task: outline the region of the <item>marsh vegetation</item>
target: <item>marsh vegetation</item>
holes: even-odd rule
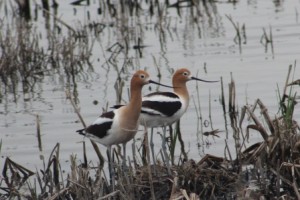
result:
[[[294,44],[288,53],[280,54],[280,45],[286,41],[276,34],[277,27],[266,23],[259,27],[260,33],[243,18],[237,18],[235,12],[221,15],[221,1],[151,1],[75,1],[68,5],[61,6],[60,2],[53,1],[51,6],[48,1],[31,2],[29,11],[23,10],[18,4],[7,1],[0,3],[1,14],[0,25],[0,113],[2,117],[0,150],[1,156],[0,199],[260,199],[300,199],[299,186],[299,158],[300,144],[297,107],[299,80],[295,80],[297,75],[297,57],[299,39],[292,38]],[[220,79],[220,85],[208,86],[206,92],[197,84],[191,91],[192,100],[187,115],[194,114],[167,128],[167,152],[170,160],[166,159],[161,149],[162,129],[154,129],[157,141],[154,154],[149,148],[148,135],[143,129],[131,144],[128,169],[122,169],[122,147],[116,146],[113,154],[116,173],[116,183],[113,188],[108,174],[105,149],[87,140],[79,142],[75,130],[82,127],[97,115],[114,105],[127,102],[129,96],[127,87],[132,71],[145,67],[153,76],[165,83],[175,69],[186,63],[196,72],[200,71],[212,80]],[[230,56],[249,62],[259,75],[250,76],[244,68],[244,74],[229,73],[223,68],[214,69],[212,64],[224,63],[231,64]],[[276,62],[279,56],[280,72],[274,76],[274,66],[266,69],[271,77],[260,78],[264,65],[258,62],[262,53],[264,59]],[[254,93],[247,93],[245,103],[239,88],[257,83]],[[258,93],[268,84],[275,88],[270,101],[264,102],[265,91]],[[221,143],[223,147],[214,154],[206,152],[206,148],[213,148]],[[244,2],[226,1],[226,6],[233,8]],[[274,7],[277,15],[285,4],[279,1]],[[22,150],[18,160],[10,149]],[[239,85],[242,79],[248,76],[252,82]],[[21,138],[22,134],[30,136],[29,141]],[[28,150],[27,143],[38,151]],[[85,20],[73,22],[73,18],[82,18]],[[62,105],[58,106],[52,99],[57,99]],[[294,17],[297,25],[297,4]],[[227,28],[233,31],[225,37]],[[159,89],[148,87],[147,92]],[[155,153],[156,166],[151,158]],[[58,15],[69,12],[69,17]],[[275,78],[277,82],[265,83]],[[62,109],[61,113],[57,114],[57,108]],[[29,163],[39,163],[38,167]]]

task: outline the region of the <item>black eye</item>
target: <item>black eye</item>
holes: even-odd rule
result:
[[[145,77],[146,76],[142,74],[141,76],[140,74],[140,78],[144,79]]]
[[[184,76],[188,76],[188,72],[184,72],[183,74]]]

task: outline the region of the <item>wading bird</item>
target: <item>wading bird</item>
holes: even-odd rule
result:
[[[186,68],[182,68],[177,70],[174,74],[172,78],[172,82],[174,90],[173,92],[157,92],[151,93],[147,95],[142,98],[142,108],[140,118],[140,124],[153,128],[154,127],[161,127],[170,125],[179,120],[186,111],[189,104],[189,94],[187,89],[186,82],[193,80],[205,82],[219,82],[217,81],[208,81],[194,77],[192,76],[190,71]]]
[[[176,70],[172,78],[173,92],[157,92],[151,93],[147,95],[142,98],[142,106],[140,118],[140,124],[150,128],[159,127],[163,127],[163,148],[166,159],[167,157],[165,146],[165,138],[166,126],[172,125],[175,122],[179,120],[186,111],[189,104],[189,95],[188,90],[186,84],[189,81],[193,80],[205,82],[219,82],[217,81],[208,81],[194,77],[192,76],[190,71],[184,67],[180,69]],[[153,144],[153,131],[152,129],[151,134],[150,144],[152,148],[152,155],[154,163],[155,163]]]
[[[128,104],[112,111],[104,113],[99,117],[89,126],[85,129],[77,130],[78,133],[106,146],[108,150],[108,160],[109,165],[110,175],[113,181],[114,171],[112,167],[112,153],[111,149],[112,145],[119,144],[123,144],[123,166],[127,165],[126,164],[126,144],[129,140],[133,139],[137,131],[138,125],[138,120],[141,112],[142,100],[142,96],[141,91],[143,86],[147,84],[152,83],[163,86],[170,87],[150,80],[148,73],[139,69],[133,76],[131,80],[130,88],[131,96],[130,100]]]

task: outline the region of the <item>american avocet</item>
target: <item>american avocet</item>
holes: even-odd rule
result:
[[[117,144],[123,144],[123,151],[124,155],[123,159],[123,163],[125,166],[126,152],[126,143],[134,137],[137,131],[138,125],[138,120],[140,115],[142,103],[142,96],[141,91],[143,86],[147,84],[152,83],[168,87],[170,87],[150,80],[148,73],[139,69],[133,76],[131,80],[130,88],[131,96],[130,100],[128,104],[112,111],[104,113],[99,117],[89,126],[85,129],[77,130],[78,133],[88,137],[93,140],[106,146],[108,150],[108,154],[109,164],[111,175],[114,171],[111,167],[111,153],[111,149],[112,145]]]
[[[219,82],[217,81],[208,81],[194,77],[192,76],[190,71],[186,68],[182,68],[175,71],[172,80],[173,92],[157,92],[151,93],[147,95],[142,98],[142,108],[140,118],[140,124],[150,128],[159,127],[163,127],[164,131],[163,142],[163,148],[166,148],[164,142],[165,136],[165,127],[172,124],[180,119],[187,109],[189,104],[189,95],[186,83],[191,80],[206,82]],[[154,163],[155,162],[153,150],[153,130],[151,134],[150,144],[152,148],[152,153]],[[165,149],[162,150],[166,153]]]
[[[142,98],[142,108],[140,118],[140,123],[148,127],[161,127],[170,125],[179,120],[186,111],[189,104],[189,95],[187,87],[186,82],[193,80],[205,82],[219,82],[217,81],[208,81],[194,77],[192,76],[190,71],[186,68],[182,68],[177,70],[174,74],[172,78],[172,82],[174,90],[174,92],[157,92],[151,93],[147,95]]]

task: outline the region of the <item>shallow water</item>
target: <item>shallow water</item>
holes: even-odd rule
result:
[[[114,86],[118,72],[113,66],[105,64],[111,53],[107,49],[117,42],[122,43],[122,37],[129,36],[129,51],[117,55],[115,64],[120,72],[125,62],[129,65],[121,75],[125,85],[123,89],[122,104],[128,100],[129,77],[137,68],[146,69],[151,75],[153,80],[158,80],[157,65],[161,74],[161,83],[170,84],[172,71],[182,67],[187,67],[194,75],[207,80],[219,80],[221,76],[224,82],[226,105],[228,101],[228,84],[232,75],[236,85],[236,100],[239,108],[246,104],[252,104],[259,97],[267,107],[272,118],[278,113],[278,87],[282,91],[288,70],[288,66],[298,62],[300,51],[300,25],[298,20],[299,1],[289,0],[276,3],[272,1],[241,1],[234,4],[224,1],[220,1],[200,8],[202,16],[198,18],[198,23],[193,22],[187,8],[182,8],[180,18],[174,8],[167,9],[167,18],[161,21],[155,16],[151,18],[147,12],[141,12],[141,16],[120,20],[114,26],[106,27],[94,44],[91,59],[93,70],[84,65],[84,71],[75,77],[76,86],[69,82],[63,71],[54,71],[37,83],[33,93],[23,93],[20,86],[16,95],[9,93],[2,97],[0,105],[0,133],[2,141],[1,158],[1,164],[7,156],[28,168],[33,169],[42,165],[41,154],[47,159],[56,143],[60,143],[60,156],[62,167],[67,169],[70,154],[77,154],[78,158],[82,159],[82,137],[74,132],[82,127],[71,104],[66,98],[65,91],[68,85],[72,90],[77,89],[80,111],[86,123],[91,123],[102,112],[102,108],[118,103]],[[214,129],[221,129],[220,138],[201,136],[202,132],[211,131],[211,125],[198,130],[197,126],[198,120],[195,108],[198,104],[196,81],[188,83],[191,100],[187,113],[181,118],[181,129],[186,148],[189,157],[198,160],[207,153],[219,156],[224,156],[225,139],[235,155],[231,125],[225,122],[220,101],[221,95],[221,83],[198,83],[202,118],[209,121],[209,104],[211,108],[211,115]],[[65,2],[60,2],[57,16],[66,23],[74,27],[84,25],[92,21],[108,24],[113,23],[113,19],[103,15],[97,15],[98,4],[93,2],[91,6],[72,6]],[[226,15],[230,15],[234,21],[246,26],[246,39],[242,39],[241,49],[234,39],[236,33],[233,26]],[[260,42],[263,34],[263,27],[268,34],[272,26],[274,45],[273,53],[270,45],[265,46]],[[39,151],[36,133],[36,114],[40,117],[43,150]],[[38,20],[33,22],[45,39],[44,19],[39,11]],[[142,56],[133,48],[139,36],[146,47],[142,49]],[[97,157],[88,140],[87,139],[88,159],[97,161]],[[251,132],[251,142],[262,141],[259,133]],[[120,27],[120,21],[129,26],[128,34],[122,34]],[[155,90],[156,86],[146,86],[143,90],[144,95]],[[159,150],[161,143],[160,136],[156,135],[155,147]],[[299,67],[295,67],[294,79],[298,79]],[[299,118],[298,106],[296,106],[295,119]],[[143,135],[141,130],[136,137],[138,141]],[[229,133],[226,139],[225,126],[227,126]],[[91,14],[90,21],[87,16],[87,11]],[[157,29],[160,21],[162,30]],[[106,149],[99,145],[103,153]],[[47,40],[45,40],[45,50],[47,47]],[[180,151],[178,146],[177,151],[177,157]],[[294,91],[300,90],[295,86]],[[164,88],[158,88],[162,90],[169,90]],[[130,141],[128,148],[132,145]],[[93,38],[92,33],[89,37]]]

